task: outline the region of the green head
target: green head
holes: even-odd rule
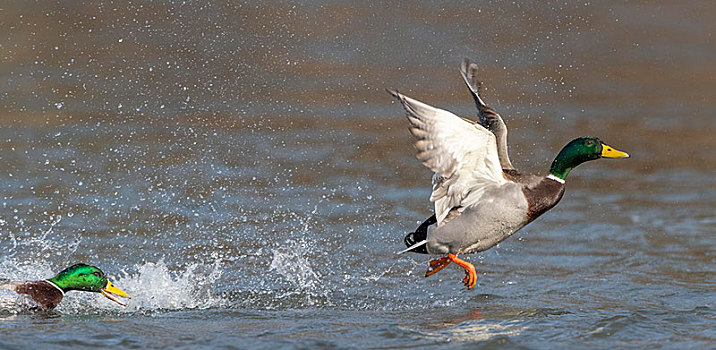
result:
[[[116,287],[106,278],[104,274],[99,268],[85,264],[76,264],[67,268],[48,280],[57,286],[65,292],[73,290],[101,293],[108,298],[122,305],[125,305],[116,297],[119,296],[129,298],[128,294]]]
[[[584,162],[601,158],[626,158],[630,156],[626,153],[618,150],[604,143],[599,139],[595,137],[581,137],[571,141],[562,149],[553,162],[550,169],[551,174],[563,180],[574,167]]]

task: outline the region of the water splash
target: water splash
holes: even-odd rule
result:
[[[195,263],[187,266],[181,270],[173,271],[161,260],[157,263],[149,262],[139,266],[136,273],[127,274],[117,279],[117,283],[132,296],[131,303],[128,303],[127,310],[146,311],[194,309],[204,309],[224,306],[226,302],[214,292],[214,285],[221,277],[223,273],[217,261],[212,264],[203,264]],[[110,304],[115,305],[108,300]]]
[[[288,240],[280,247],[272,250],[273,256],[269,268],[279,274],[292,288],[288,291],[284,293],[276,295],[276,298],[281,299],[291,297],[297,295],[304,295],[309,305],[315,305],[319,299],[324,299],[329,296],[329,291],[325,289],[324,284],[321,279],[321,275],[312,268],[309,258],[311,252],[308,244],[304,242],[297,242],[292,240]]]
[[[97,293],[69,292],[55,310],[62,314],[89,314],[101,312],[130,313],[141,313],[190,309],[204,309],[226,306],[227,301],[214,292],[214,284],[222,277],[222,271],[217,262],[213,264],[192,264],[182,268],[172,269],[161,260],[157,262],[147,262],[136,266],[136,272],[122,272],[117,278],[107,271],[108,277],[117,286],[131,295],[132,299],[126,300],[127,306],[121,307]],[[6,281],[46,279],[54,274],[49,264],[34,262],[18,262],[6,258],[0,262],[0,280]],[[16,314],[26,311],[26,306],[14,292],[3,290],[0,294],[0,312],[8,314]]]
[[[30,254],[33,256],[25,256],[25,259],[38,260],[49,255],[53,252],[61,251],[66,256],[70,256],[75,253],[82,239],[80,235],[76,235],[71,239],[66,238],[61,240],[53,239],[55,236],[53,230],[63,219],[62,215],[49,215],[47,224],[49,226],[37,235],[29,235],[25,237],[19,238],[11,231],[7,233],[11,245],[8,249],[7,258],[15,257],[18,252],[21,251],[26,254]],[[0,220],[0,228],[6,225],[6,220]]]

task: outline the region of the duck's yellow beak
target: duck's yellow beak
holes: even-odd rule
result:
[[[106,287],[101,289],[100,291],[104,296],[113,301],[123,306],[127,305],[120,300],[116,297],[131,298],[127,293],[114,286],[108,279]]]
[[[625,152],[621,151],[618,150],[606,144],[602,144],[602,148],[601,157],[606,158],[628,158],[629,154]]]

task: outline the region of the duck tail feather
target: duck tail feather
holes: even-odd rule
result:
[[[415,232],[412,232],[405,236],[404,241],[405,244],[408,248],[398,253],[398,254],[402,254],[411,251],[417,253],[428,254],[426,243],[427,243],[428,227],[438,222],[435,215],[432,215],[426,220],[417,228]]]
[[[403,250],[397,253],[398,255],[411,251],[424,245],[427,243],[427,240],[423,240],[419,242],[414,244]],[[410,233],[408,236],[412,236],[413,233]],[[406,238],[407,239],[407,235]]]

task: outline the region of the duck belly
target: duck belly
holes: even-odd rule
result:
[[[508,183],[501,186],[496,186],[487,190],[476,204],[466,207],[462,214],[450,221],[438,227],[434,225],[428,229],[427,241],[427,251],[432,254],[445,254],[449,253],[458,254],[473,253],[487,250],[510,236],[528,223],[528,204],[520,185],[513,183]]]

